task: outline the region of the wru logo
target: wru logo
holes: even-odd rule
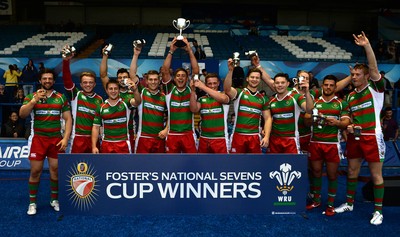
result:
[[[272,179],[276,178],[279,183],[277,187],[277,189],[285,195],[289,192],[295,187],[292,185],[291,184],[295,178],[300,179],[301,177],[301,172],[297,171],[290,171],[292,170],[292,166],[288,163],[284,163],[280,165],[280,171],[273,171],[269,173],[270,178]]]

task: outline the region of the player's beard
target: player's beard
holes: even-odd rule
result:
[[[324,96],[329,97],[333,95],[334,93],[334,91],[333,91],[330,93],[329,94],[324,91],[323,94]]]
[[[54,89],[54,85],[48,86],[46,84],[42,84],[42,88],[48,91],[53,90]]]

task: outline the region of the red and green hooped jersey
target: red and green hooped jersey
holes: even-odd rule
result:
[[[129,100],[123,100],[121,97],[115,105],[110,105],[107,99],[97,110],[93,124],[95,126],[103,126],[103,135],[102,140],[111,141],[125,141],[129,139],[128,128],[128,121],[130,110],[130,105]]]
[[[353,121],[354,124],[362,127],[362,133],[371,134],[382,133],[380,118],[380,113],[382,109],[383,105],[384,97],[384,81],[382,78],[378,81],[369,80],[369,83],[367,87],[360,91],[353,90],[347,97],[347,101],[349,105]]]
[[[62,113],[66,111],[70,111],[71,109],[66,97],[62,94],[53,90],[50,96],[47,98],[46,103],[38,102],[34,107],[31,113],[31,134],[49,137],[61,137],[61,123]],[[24,100],[23,105],[28,104],[33,98],[36,93],[35,91],[34,93],[27,95]]]
[[[319,114],[320,112],[325,117],[333,117],[338,120],[342,118],[346,117],[350,119],[350,115],[348,103],[335,96],[329,101],[326,101],[321,97],[315,100],[314,108],[318,109]],[[340,140],[340,130],[337,126],[323,125],[321,129],[315,124],[313,124],[311,141],[317,142],[332,143],[338,143]]]
[[[187,86],[183,91],[179,91],[171,82],[165,85],[165,89],[168,111],[168,116],[169,132],[176,133],[190,132],[194,132],[194,118],[193,114],[190,109],[190,99],[191,89]]]
[[[133,92],[132,92],[128,90],[124,91],[120,91],[119,95],[124,101],[128,100],[128,101],[133,98],[134,98],[134,96]],[[132,109],[130,113],[129,118],[128,128],[131,132],[135,127],[135,122],[134,118],[135,114],[135,111]]]
[[[79,91],[75,86],[71,89],[66,89],[66,97],[70,100],[73,119],[74,117],[74,122],[72,132],[72,138],[76,135],[91,135],[92,130],[93,122],[95,115],[96,109],[104,102],[101,96],[95,93],[90,96],[84,95],[83,91]]]
[[[311,129],[310,127],[305,125],[304,122],[305,111],[301,111],[300,114],[298,121],[298,127],[299,135],[300,137],[308,135],[312,134],[311,133]],[[321,91],[318,89],[314,89],[309,91],[312,99],[319,98],[317,97],[321,96]],[[290,88],[292,89],[288,91],[292,91],[292,93],[296,93],[301,94],[296,88]]]
[[[254,95],[246,88],[242,89],[237,89],[237,95],[234,101],[234,109],[236,117],[235,124],[234,122],[233,132],[241,133],[246,134],[258,134],[260,131],[260,124],[262,112],[269,109],[268,102],[269,102],[268,98],[264,96],[257,91]]]
[[[157,137],[160,131],[164,129],[165,125],[164,124],[164,116],[167,109],[166,100],[165,94],[159,91],[155,94],[153,94],[146,88],[141,89],[141,95],[142,101],[138,108],[139,121],[138,126],[138,136]]]
[[[298,130],[298,121],[300,114],[302,110],[300,106],[305,100],[304,96],[297,93],[288,92],[284,98],[280,100],[278,99],[277,95],[270,100],[269,104],[273,121],[272,126],[271,135],[283,137],[296,137],[299,135]]]
[[[217,101],[210,96],[207,95],[197,99],[201,106],[200,108],[201,124],[201,136],[209,138],[228,138],[227,125],[227,120],[229,109],[229,104],[223,104]]]

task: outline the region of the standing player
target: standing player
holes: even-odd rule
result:
[[[190,101],[191,112],[196,113],[200,112],[201,120],[201,129],[198,149],[198,153],[228,153],[227,147],[228,145],[228,138],[227,123],[229,108],[229,97],[225,94],[218,91],[220,82],[217,74],[213,73],[208,73],[205,78],[205,84],[200,80],[191,80],[191,85],[207,93],[207,95],[200,97],[197,101],[196,90],[192,89]]]
[[[309,126],[305,126],[304,121],[305,117],[311,117],[307,115],[302,111],[299,118],[298,124],[300,147],[303,152],[308,152],[309,145],[311,136],[311,130]],[[305,82],[303,83],[308,83],[310,86],[310,72],[303,70],[299,70],[297,73],[297,80],[293,88],[288,89],[305,96],[305,87],[301,86],[298,81],[301,76]],[[345,78],[337,82],[335,92],[336,93],[344,89],[351,81],[351,77],[350,75]],[[318,88],[309,90],[313,100],[321,96],[323,91]]]
[[[261,153],[261,147],[268,147],[271,128],[272,120],[268,103],[268,98],[259,93],[258,88],[261,81],[262,73],[258,68],[250,69],[246,78],[247,86],[242,89],[232,87],[232,75],[234,68],[233,61],[230,57],[228,60],[228,68],[229,70],[224,82],[224,92],[228,95],[231,100],[234,100],[234,107],[236,118],[233,130],[233,134],[231,137],[231,153]],[[260,139],[260,125],[261,115],[265,121],[263,129],[264,138]]]
[[[129,89],[133,91],[134,98],[130,99],[124,99],[120,97],[120,84],[115,80],[110,80],[106,85],[106,91],[108,98],[97,110],[93,124],[91,137],[92,143],[92,153],[132,153],[131,149],[128,130],[128,126],[130,110],[132,106],[138,106],[141,101],[140,95],[135,83],[129,84]],[[101,125],[103,128],[102,142],[99,150],[96,145],[98,141]]]
[[[170,70],[173,54],[178,47],[174,45],[177,40],[175,37],[172,42],[168,53],[162,67],[162,81],[164,85],[164,91],[166,95],[168,111],[168,126],[169,130],[166,142],[166,153],[196,153],[197,151],[195,141],[194,120],[193,114],[190,109],[190,102],[191,90],[189,86],[187,85],[189,76],[188,72],[183,68],[179,68],[175,70],[174,79],[171,78]],[[192,68],[192,74],[196,76],[199,72],[199,66],[188,41],[186,37],[182,40],[186,45],[182,48],[188,53]]]
[[[117,80],[120,85],[120,90],[119,95],[121,99],[128,100],[134,98],[133,92],[128,89],[130,84],[134,81],[139,81],[136,75],[132,79],[128,70],[124,68],[120,68],[117,72]],[[103,87],[107,92],[106,85],[110,79],[108,76],[108,59],[110,52],[106,52],[107,45],[102,50],[102,59],[100,67],[100,76],[102,83]],[[128,131],[129,129],[131,147],[133,150],[134,146],[135,132],[134,110],[132,109],[129,116]]]
[[[352,80],[355,90],[348,95],[347,99],[350,108],[352,119],[352,123],[347,128],[349,133],[346,148],[346,154],[348,161],[347,194],[347,202],[336,208],[334,212],[339,213],[353,210],[354,198],[357,187],[357,181],[363,157],[367,161],[374,186],[374,212],[370,223],[374,225],[379,225],[383,222],[382,205],[384,194],[384,183],[382,175],[382,168],[385,155],[385,145],[382,132],[380,120],[380,113],[383,107],[384,95],[384,81],[379,73],[376,59],[372,48],[369,41],[364,32],[357,36],[353,35],[356,44],[364,48],[368,61],[368,65],[362,64],[356,64],[352,72]]]
[[[104,100],[93,91],[96,85],[96,77],[94,73],[86,72],[81,73],[80,78],[80,85],[83,90],[79,90],[73,82],[70,69],[70,61],[74,54],[73,52],[71,55],[63,58],[63,80],[67,98],[70,100],[72,113],[74,120],[72,132],[72,136],[71,153],[92,153],[91,133],[96,109],[97,109]]]
[[[137,139],[136,137],[135,150],[136,153],[165,153],[165,139],[169,130],[165,125],[165,117],[167,108],[165,94],[159,90],[160,82],[158,71],[152,70],[147,72],[146,85],[148,86],[143,88],[139,87],[142,102],[137,109],[139,117]]]
[[[160,89],[160,83],[159,72],[154,70],[149,70],[146,74],[146,76],[143,80],[144,84],[138,82],[138,86],[141,97],[141,102],[137,109],[139,118],[137,126],[138,126],[137,136],[135,144],[135,153],[165,153],[165,139],[169,130],[165,125],[165,115],[167,108],[165,94]],[[130,72],[133,76],[137,74],[137,61],[141,51],[141,47],[134,47],[132,60],[130,67]]]
[[[62,94],[55,91],[53,87],[55,83],[55,75],[53,71],[48,68],[41,72],[39,81],[42,88],[35,92],[26,96],[19,113],[21,118],[25,118],[30,115],[31,117],[31,134],[28,143],[30,150],[29,158],[31,167],[29,181],[29,188],[30,204],[27,213],[29,215],[35,215],[37,206],[36,203],[38,189],[45,158],[48,158],[50,177],[51,200],[50,204],[55,211],[59,211],[58,192],[58,153],[63,153],[67,147],[72,128],[72,118],[69,105],[66,97]],[[61,117],[65,122],[65,129],[63,135],[61,132]]]
[[[274,86],[277,93],[269,102],[269,104],[273,118],[271,135],[270,152],[273,153],[288,153],[299,154],[301,153],[299,140],[298,121],[301,111],[304,111],[311,114],[313,106],[313,101],[308,88],[309,87],[308,83],[303,82],[302,86],[305,88],[305,94],[304,96],[297,93],[293,93],[292,91],[288,91],[289,81],[288,75],[283,73],[278,73],[274,78]]]
[[[314,108],[317,109],[321,118],[316,117],[312,127],[312,135],[309,147],[310,156],[309,157],[310,165],[312,173],[312,179],[311,190],[313,195],[312,202],[305,207],[309,210],[321,206],[321,196],[322,176],[323,164],[326,163],[326,170],[328,178],[328,200],[325,214],[331,216],[335,214],[334,209],[334,203],[337,187],[337,172],[342,154],[340,144],[340,135],[341,129],[345,129],[350,123],[350,119],[348,103],[338,98],[335,94],[337,78],[332,75],[327,75],[323,80],[322,86],[323,92],[322,96],[315,100],[314,104]]]

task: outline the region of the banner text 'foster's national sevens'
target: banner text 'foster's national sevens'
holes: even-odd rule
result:
[[[66,214],[92,214],[96,215],[127,214],[176,214],[180,213],[193,214],[293,214],[304,211],[307,186],[307,160],[305,155],[264,155],[199,155],[195,154],[189,155],[180,154],[136,155],[108,154],[93,155],[89,154],[60,154],[59,159],[59,178],[61,211]]]

